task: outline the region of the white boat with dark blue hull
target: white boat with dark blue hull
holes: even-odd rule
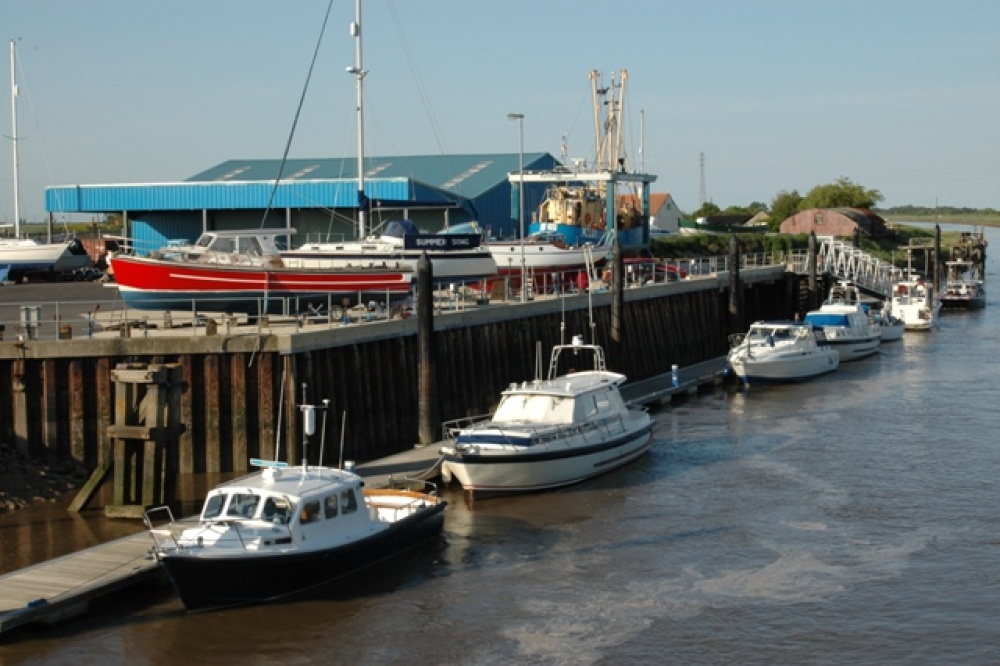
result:
[[[189,612],[278,601],[327,584],[441,534],[446,503],[433,489],[422,492],[405,489],[365,489],[361,477],[346,469],[306,466],[291,468],[281,462],[253,461],[262,471],[221,484],[208,493],[200,514],[194,519],[174,520],[169,507],[157,507],[146,512],[145,519],[155,544],[152,552]]]
[[[823,331],[826,342],[839,352],[840,362],[847,362],[864,358],[877,353],[880,347],[882,336],[879,324],[870,316],[867,306],[862,304],[857,286],[848,282],[841,282],[832,287],[828,298],[818,310],[807,312],[804,321]]]
[[[627,407],[618,389],[627,377],[607,370],[601,346],[583,344],[582,337],[576,336],[571,344],[553,347],[548,377],[512,385],[503,392],[500,404],[492,415],[446,423],[441,474],[445,481],[457,480],[470,495],[476,496],[548,490],[580,482],[618,468],[642,456],[650,448],[652,421],[645,409]],[[568,366],[587,360],[592,357],[592,369],[576,371]]]
[[[728,358],[729,366],[737,377],[746,385],[791,383],[808,380],[834,371],[839,367],[840,356],[837,350],[817,340],[817,333],[810,324],[786,321],[761,321],[753,324],[745,335],[734,336]]]
[[[223,484],[209,492],[201,513],[195,520],[174,520],[166,506],[147,511],[147,523],[155,541],[154,554],[189,612],[277,601],[329,583],[441,534],[446,502],[435,494],[401,489],[363,489],[362,479],[348,470],[305,466],[293,469],[266,468],[261,472]],[[154,521],[165,516],[170,522],[156,527]]]
[[[381,234],[360,240],[307,242],[292,250],[284,251],[280,254],[287,267],[322,269],[402,265],[415,274],[418,260],[425,252],[431,263],[433,280],[437,284],[473,282],[496,275],[498,268],[495,259],[479,233],[422,233],[409,219],[389,221]]]

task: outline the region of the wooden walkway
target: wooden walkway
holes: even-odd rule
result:
[[[0,634],[23,625],[36,622],[47,623],[57,622],[86,612],[90,601],[133,585],[153,579],[160,574],[156,562],[148,555],[153,539],[144,531],[139,533],[15,571],[0,577]]]

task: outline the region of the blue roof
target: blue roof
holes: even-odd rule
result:
[[[265,209],[269,206],[279,208],[352,208],[357,206],[357,160],[353,158],[296,158],[283,161],[275,159],[229,160],[180,182],[152,184],[102,184],[47,187],[45,193],[46,210],[50,212],[98,213],[128,211],[156,211]],[[387,199],[425,205],[441,205],[474,210],[477,206],[468,202],[481,196],[491,202],[499,185],[503,190],[503,199],[509,209],[508,173],[519,169],[522,161],[526,170],[550,169],[558,163],[549,153],[423,156],[365,157],[365,193],[371,199]],[[274,181],[280,176],[279,186],[274,189]]]

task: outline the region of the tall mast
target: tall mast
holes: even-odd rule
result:
[[[18,145],[17,112],[17,97],[18,93],[16,79],[16,51],[15,40],[10,40],[10,65],[12,117],[12,125],[11,136],[13,156],[13,192],[15,237],[19,237],[20,212],[19,207],[19,168]]]
[[[363,70],[362,55],[361,14],[361,0],[355,0],[356,16],[350,27],[351,34],[355,39],[355,64],[351,67],[347,67],[347,71],[356,77],[357,145],[357,170],[358,192],[359,222],[359,238],[364,239],[367,234],[365,218],[366,214],[367,204],[364,194],[364,153],[363,100],[363,80],[368,71]]]

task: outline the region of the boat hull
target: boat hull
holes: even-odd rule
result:
[[[294,250],[281,253],[282,257],[288,267],[327,270],[332,268],[343,269],[361,266],[377,267],[383,265],[403,268],[416,274],[420,257],[424,250],[410,250],[392,253],[345,253],[339,254],[317,251]],[[431,263],[432,279],[435,284],[443,284],[473,282],[496,275],[498,266],[492,254],[485,249],[481,250],[437,252],[427,251],[427,255]]]
[[[550,243],[536,243],[526,242],[523,246],[523,262],[526,269],[533,272],[559,272],[575,269],[584,269],[587,265],[587,250],[581,247],[563,247]],[[522,265],[522,245],[516,241],[509,243],[490,243],[489,247],[497,267],[497,273],[502,276],[520,276]],[[592,255],[596,263],[603,263],[605,247],[592,247]]]
[[[352,271],[336,270],[271,268],[262,266],[252,266],[192,263],[124,256],[111,259],[111,267],[123,299],[128,306],[139,309],[168,310],[199,310],[216,312],[281,313],[325,306],[331,298],[338,307],[344,298],[358,303],[370,300],[402,300],[407,296],[412,285],[412,273],[401,270],[359,269]]]
[[[905,331],[905,323],[898,321],[890,324],[881,323],[881,341],[884,342],[898,341],[902,338]]]
[[[971,310],[985,308],[985,297],[981,291],[971,292],[964,294],[951,294],[945,293],[940,296],[941,308],[944,310]]]
[[[213,557],[196,556],[180,551],[158,553],[158,560],[188,611],[201,611],[278,601],[330,583],[350,575],[439,535],[443,528],[445,501],[421,512],[400,520],[383,530],[364,539],[336,547],[311,552],[298,549],[286,552],[257,554],[242,550]]]
[[[539,491],[572,485],[619,468],[639,458],[649,450],[651,439],[651,423],[647,422],[642,426],[601,443],[587,446],[541,446],[521,447],[516,451],[493,451],[483,454],[471,450],[446,452],[442,466],[442,475],[446,481],[457,479],[466,491],[474,495],[506,494]]]
[[[804,354],[800,353],[776,358],[752,359],[734,355],[730,357],[730,366],[738,378],[747,385],[794,383],[808,380],[835,371],[839,365],[839,353],[834,349],[820,349],[812,353]]]
[[[71,270],[91,263],[88,257],[85,253],[79,263],[72,262],[76,255],[71,254],[70,250],[72,242],[53,243],[47,244],[13,239],[0,241],[0,266],[8,266],[11,277],[36,272]]]
[[[842,337],[835,339],[827,338],[826,344],[839,353],[839,358],[841,362],[848,362],[863,359],[878,353],[881,341],[881,332],[879,335],[862,338],[846,337]]]

